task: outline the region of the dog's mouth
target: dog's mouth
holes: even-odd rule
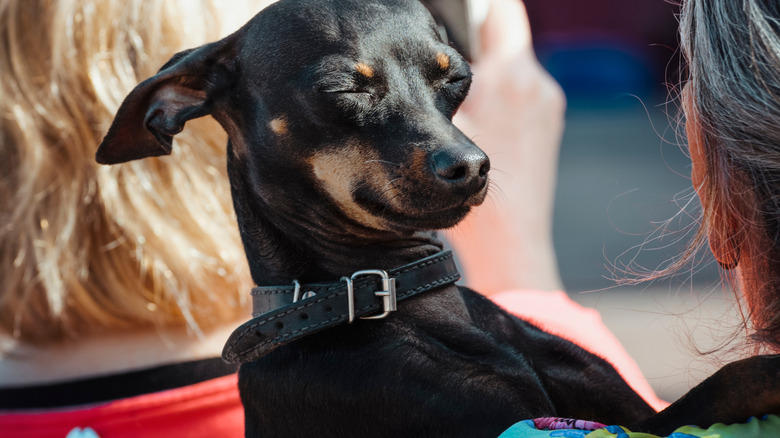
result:
[[[426,192],[410,193],[403,197],[398,196],[388,199],[383,196],[378,197],[369,192],[355,191],[355,202],[362,206],[364,210],[381,221],[386,223],[385,228],[392,230],[412,231],[442,229],[451,228],[460,222],[468,215],[472,208],[481,205],[487,196],[488,186],[487,181],[468,194],[448,194]]]

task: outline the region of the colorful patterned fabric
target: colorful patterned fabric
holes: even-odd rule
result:
[[[597,423],[580,420],[553,418],[542,418],[534,420],[525,420],[515,424],[499,436],[499,438],[663,438],[652,434],[633,432],[622,426],[605,426]],[[726,425],[718,423],[706,429],[690,426],[680,427],[665,438],[747,438],[780,437],[780,417],[773,415],[767,415],[760,419],[754,417],[745,423]]]
[[[574,429],[591,431],[606,427],[607,425],[600,423],[590,421],[553,417],[544,417],[532,420],[536,428],[542,430],[551,430]]]

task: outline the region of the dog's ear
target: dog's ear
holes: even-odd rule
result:
[[[181,132],[186,121],[210,114],[214,97],[225,91],[232,81],[235,56],[234,34],[225,39],[177,54],[163,66],[157,74],[136,86],[122,103],[113,122],[96,153],[97,162],[103,164],[116,164],[146,157],[170,154],[173,136]]]

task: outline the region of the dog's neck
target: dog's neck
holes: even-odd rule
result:
[[[359,236],[345,232],[336,226],[307,227],[265,205],[252,194],[239,172],[231,172],[231,186],[234,205],[243,242],[254,282],[259,286],[289,284],[294,279],[304,282],[336,281],[341,277],[363,269],[390,269],[402,266],[440,251],[443,245],[434,232],[426,231],[404,234],[384,232],[367,233]]]

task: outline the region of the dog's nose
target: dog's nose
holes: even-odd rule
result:
[[[430,163],[436,176],[439,179],[450,184],[459,184],[463,183],[470,184],[475,180],[484,181],[490,168],[490,161],[486,154],[477,147],[472,146],[465,148],[461,148],[454,150],[441,150],[431,154]]]

